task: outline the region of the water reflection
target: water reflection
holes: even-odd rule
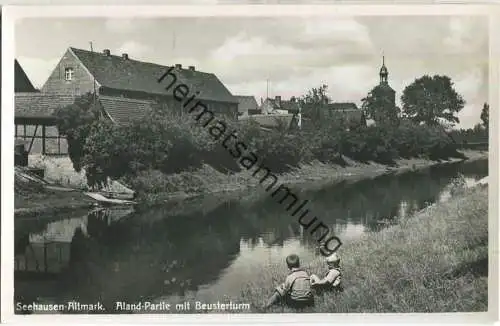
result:
[[[225,202],[219,198],[206,196],[198,201],[139,212],[99,209],[83,215],[49,220],[44,224],[31,225],[25,221],[16,221],[16,256],[15,291],[17,299],[28,303],[34,300],[61,302],[72,299],[90,303],[99,300],[112,312],[115,301],[151,300],[173,296],[183,296],[187,293],[211,295],[239,294],[243,281],[259,275],[249,275],[248,267],[254,264],[269,264],[281,261],[286,254],[296,251],[306,262],[318,254],[316,244],[282,206],[269,198],[244,206],[238,201]],[[309,199],[311,210],[347,244],[365,232],[373,232],[392,223],[396,218],[403,218],[433,202],[445,199],[451,179],[462,172],[470,183],[487,175],[487,161],[427,170],[423,172],[384,177],[352,184],[344,184],[312,192],[303,192],[299,197]]]

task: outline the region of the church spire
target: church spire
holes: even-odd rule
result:
[[[383,54],[382,59],[382,66],[380,69],[379,75],[380,77],[380,84],[387,84],[388,82],[388,71],[385,65],[385,57]]]

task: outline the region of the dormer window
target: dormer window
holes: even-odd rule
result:
[[[65,68],[65,79],[66,81],[70,81],[74,79],[73,78],[74,73],[73,68]]]

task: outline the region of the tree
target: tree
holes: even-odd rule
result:
[[[303,96],[299,99],[302,109],[302,116],[308,118],[316,122],[321,120],[321,111],[323,105],[329,103],[331,99],[327,94],[328,86],[324,84],[316,88],[313,88],[310,90]]]
[[[98,120],[100,111],[94,104],[94,95],[91,93],[87,93],[77,98],[76,98],[74,103],[65,107],[60,108],[53,113],[56,118],[56,124],[61,135],[66,136],[68,144],[68,152],[74,168],[77,172],[81,172],[84,145],[89,134],[92,124]]]
[[[370,91],[366,97],[362,99],[362,109],[366,118],[374,120],[377,124],[381,125],[394,124],[398,122],[399,118],[399,108],[394,104],[389,95],[387,90],[379,86],[376,86]]]
[[[488,130],[489,126],[489,104],[485,103],[484,103],[482,111],[480,117],[483,123],[484,128],[487,130]]]
[[[450,77],[438,75],[431,76],[425,75],[417,79],[411,84],[406,87],[401,98],[403,105],[402,109],[405,116],[418,123],[424,123],[430,125],[437,125],[441,120],[449,121],[452,125],[459,122],[459,118],[454,115],[464,107],[465,103],[464,99],[455,90]]]

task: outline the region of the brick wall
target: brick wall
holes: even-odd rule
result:
[[[40,91],[45,92],[75,95],[82,95],[88,92],[93,92],[94,86],[94,81],[92,76],[87,71],[77,58],[68,50],[61,59]],[[73,68],[73,80],[69,81],[65,81],[65,68]]]

